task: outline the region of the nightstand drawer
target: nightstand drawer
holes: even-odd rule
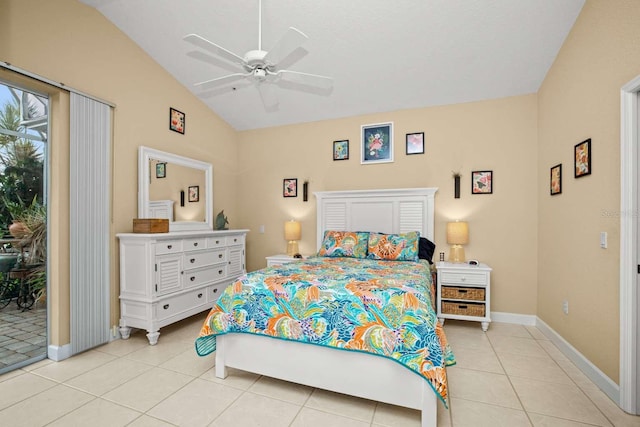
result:
[[[471,303],[449,302],[442,301],[442,313],[444,314],[461,315],[468,316],[485,317],[485,304]]]
[[[479,272],[460,272],[442,271],[437,274],[440,274],[442,283],[447,284],[474,285],[487,286],[487,275],[483,273]]]
[[[485,288],[459,287],[442,286],[442,299],[457,299],[464,300],[485,301]]]

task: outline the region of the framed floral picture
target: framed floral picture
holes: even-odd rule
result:
[[[574,177],[576,178],[585,176],[591,174],[591,139],[588,139],[574,146]]]
[[[561,194],[562,190],[562,164],[559,164],[550,168],[550,195],[554,195]]]
[[[188,189],[188,201],[191,202],[199,202],[199,186],[189,186]]]
[[[283,197],[297,197],[297,179],[284,179],[283,182]]]
[[[361,148],[361,164],[368,164],[393,162],[393,122],[365,125],[361,126],[361,133],[362,137]]]
[[[418,133],[414,133],[406,134],[406,155],[419,154],[424,154],[424,135],[423,131]]]
[[[492,171],[473,171],[471,176],[472,184],[472,194],[492,194],[493,190],[493,186]]]
[[[158,162],[157,164],[156,162],[156,178],[166,178],[166,163],[162,162]]]
[[[169,125],[170,130],[183,134],[185,133],[185,114],[173,108],[170,108],[170,121]]]
[[[341,140],[339,141],[333,141],[333,161],[340,160],[349,160],[349,140]]]

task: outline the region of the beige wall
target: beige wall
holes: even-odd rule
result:
[[[568,341],[616,383],[619,379],[619,259],[620,156],[620,88],[640,73],[640,8],[637,0],[588,0],[539,91],[538,199],[539,203],[539,261],[538,316]],[[573,178],[573,146],[588,138],[592,139],[592,174],[578,179]],[[563,163],[563,194],[551,197],[548,188],[549,167]],[[599,248],[599,232],[608,232],[608,249]],[[562,300],[569,300],[569,315],[562,314]]]
[[[416,187],[439,187],[436,197],[436,250],[448,252],[444,233],[446,221],[460,219],[469,220],[470,242],[466,249],[467,258],[476,258],[494,267],[492,311],[536,314],[537,252],[537,182],[536,178],[537,108],[536,94],[496,100],[440,107],[408,110],[245,132],[239,132],[240,167],[238,216],[230,215],[231,225],[239,223],[252,230],[247,239],[248,266],[250,270],[265,267],[265,256],[286,252],[282,226],[287,219],[294,218],[302,221],[302,240],[299,245],[302,253],[310,254],[316,251],[315,199],[311,192],[333,190]],[[394,163],[360,165],[360,125],[394,121]],[[494,170],[494,193],[490,195],[470,195],[470,175],[472,170]],[[426,139],[425,155],[405,155],[405,133],[423,131]],[[350,160],[332,161],[332,141],[342,139],[350,140]],[[282,182],[283,178],[297,178],[300,189],[298,198],[282,198]],[[452,171],[460,171],[462,175],[461,199],[454,199]],[[301,189],[304,180],[309,180],[309,202],[302,202]],[[265,225],[265,234],[258,233],[260,225]]]
[[[97,11],[75,0],[40,1],[36,0],[0,0],[0,59],[20,68],[101,98],[116,105],[114,112],[113,139],[112,265],[111,322],[117,324],[119,310],[118,297],[118,254],[115,233],[132,231],[132,219],[137,215],[137,147],[143,145],[212,163],[213,169],[214,212],[221,209],[233,217],[236,211],[237,134],[232,128],[213,113]],[[52,157],[52,176],[61,180],[52,184],[53,191],[60,185],[68,185],[68,160]],[[168,129],[169,106],[186,113],[185,135],[181,135]],[[60,305],[68,297],[68,252],[52,268],[52,274],[67,270],[60,286]],[[51,235],[53,245],[62,245],[68,248],[68,234],[61,231]],[[68,329],[68,311],[61,306],[57,322],[62,330]],[[57,202],[63,217],[69,203],[65,199],[55,201],[59,194],[53,193],[52,206]],[[62,333],[52,344],[60,345],[69,342]]]

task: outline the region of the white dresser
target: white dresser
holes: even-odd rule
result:
[[[158,340],[160,328],[200,312],[210,309],[224,288],[246,272],[245,261],[245,237],[248,230],[175,232],[151,234],[125,233],[118,234],[120,251],[120,332],[123,339],[129,338],[131,328],[145,329],[150,344],[155,345]]]

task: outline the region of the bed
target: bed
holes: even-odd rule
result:
[[[437,423],[437,407],[439,398],[447,405],[446,366],[454,362],[431,304],[429,268],[427,262],[380,261],[373,259],[356,260],[332,257],[314,257],[305,262],[293,263],[249,273],[228,288],[210,313],[196,342],[196,349],[201,356],[215,350],[217,378],[225,378],[229,367],[336,392],[421,410],[423,427],[435,427]],[[321,321],[307,325],[306,343],[276,338],[275,330],[279,328],[290,334],[302,335],[299,326],[292,332],[294,322],[280,321],[284,316],[264,322],[266,334],[246,333],[244,317],[225,316],[224,305],[241,304],[235,296],[254,282],[264,281],[269,289],[253,299],[261,302],[250,307],[273,305],[279,294],[296,288],[300,293],[298,300],[309,302],[309,298],[317,300],[318,296],[342,292],[327,275],[328,270],[341,270],[345,276],[363,278],[368,274],[384,284],[385,293],[359,289],[352,292],[359,300],[342,303],[347,307],[354,307],[352,315],[367,324],[366,315],[360,312],[360,299],[369,307],[366,298],[391,300],[396,307],[409,306],[429,323],[428,345],[416,344],[422,350],[399,355],[385,346],[385,339],[376,334],[367,338],[379,348],[379,354],[369,354],[362,351],[359,344],[336,333],[321,342],[310,342]],[[317,200],[317,238],[320,251],[327,230],[349,231],[356,230],[362,234],[379,236],[383,233],[401,236],[418,234],[433,241],[435,188],[344,191],[314,193]],[[398,288],[387,286],[382,274],[386,270],[409,277],[400,293]],[[371,315],[376,321],[384,322],[390,311],[386,307],[383,315],[380,311]],[[228,334],[219,323],[236,322]],[[293,310],[289,306],[265,309],[271,312]],[[328,345],[326,340],[339,343],[338,350]],[[364,328],[355,334],[362,340]],[[212,334],[211,327],[224,334]],[[352,273],[350,268],[362,268]],[[297,286],[290,284],[295,277]],[[273,298],[262,298],[268,293]],[[267,276],[277,272],[277,277]],[[396,283],[396,276],[389,281]]]

